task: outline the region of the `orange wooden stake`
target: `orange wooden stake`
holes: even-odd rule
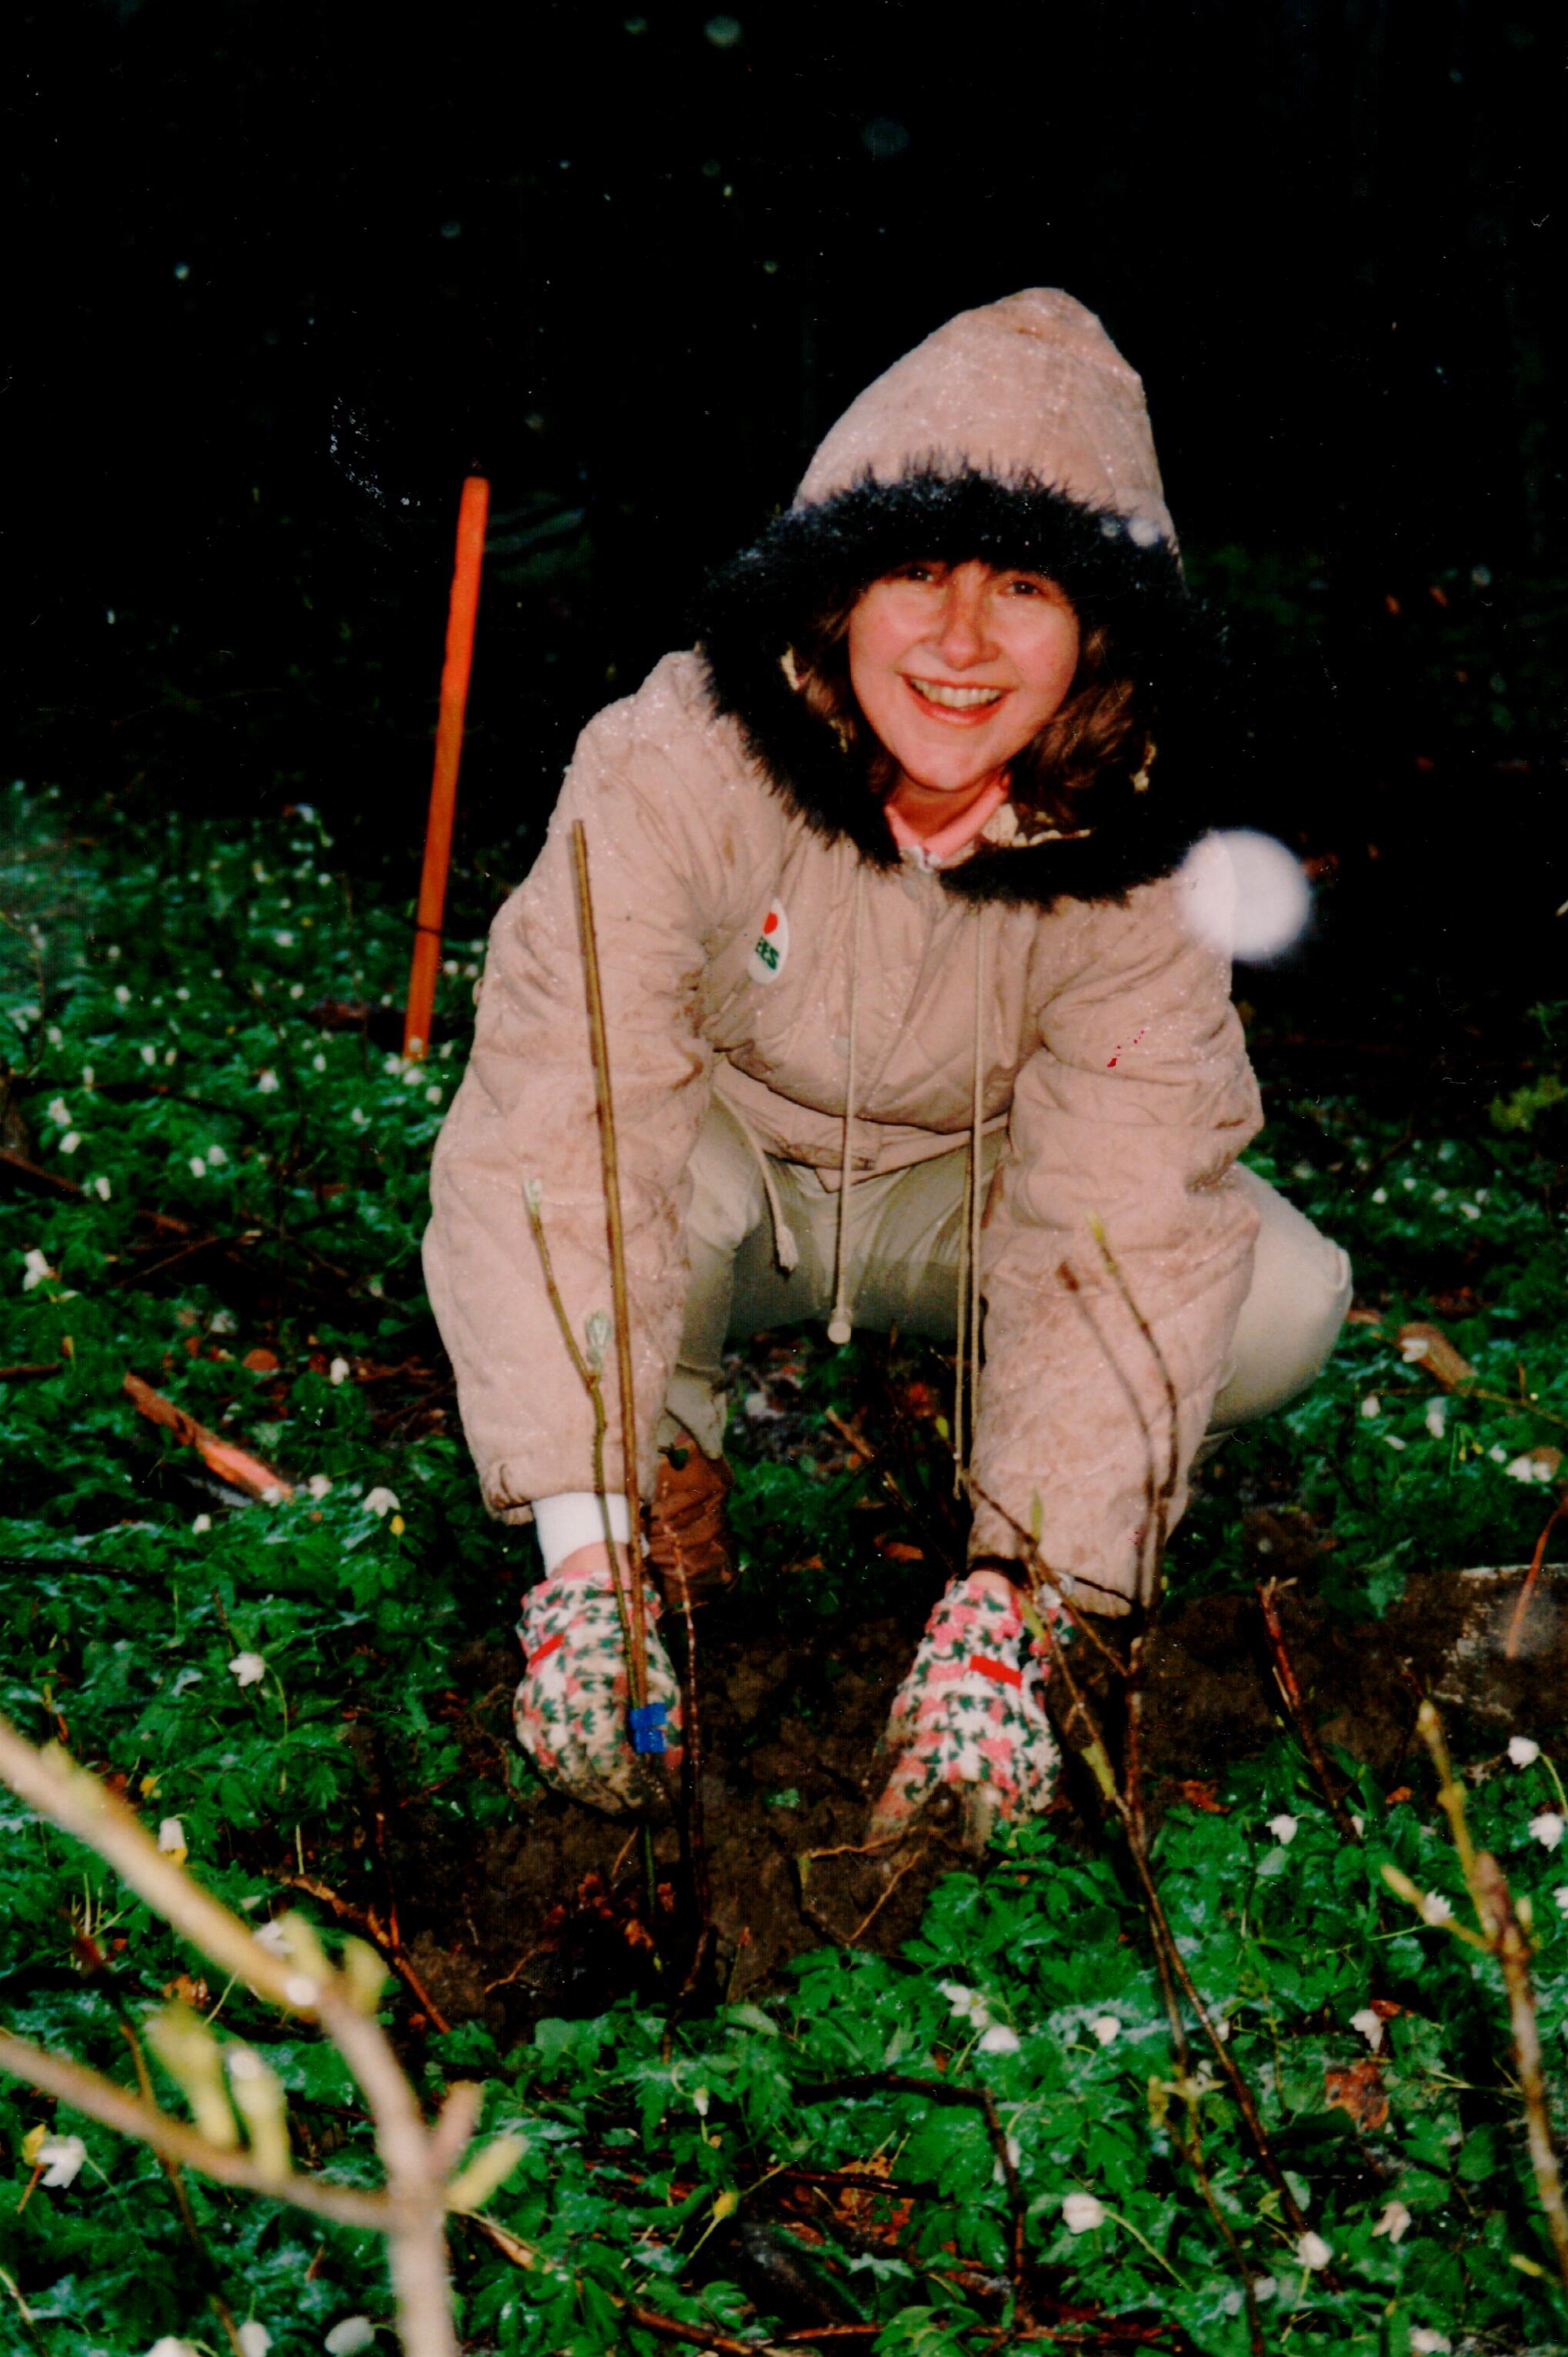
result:
[[[467,700],[471,670],[489,489],[487,479],[474,475],[465,479],[458,518],[456,563],[449,608],[432,784],[405,1019],[403,1055],[413,1060],[425,1056],[430,1041]]]

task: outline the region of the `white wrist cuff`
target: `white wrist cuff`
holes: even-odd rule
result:
[[[534,1522],[546,1577],[578,1548],[605,1540],[607,1506],[610,1530],[617,1541],[626,1544],[629,1531],[628,1506],[624,1494],[612,1494],[607,1500],[593,1492],[564,1492],[532,1501]]]

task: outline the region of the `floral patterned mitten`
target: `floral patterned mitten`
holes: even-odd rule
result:
[[[648,1703],[629,1724],[628,1666],[612,1575],[607,1565],[581,1571],[552,1574],[528,1592],[518,1631],[527,1664],[513,1704],[517,1738],[548,1783],[569,1797],[616,1815],[664,1813],[669,1804],[664,1773],[680,1768],[681,1717],[677,1679],[654,1627],[661,1609],[651,1587],[644,1585],[648,1630]]]
[[[1060,1756],[1043,1707],[1042,1694],[1048,1666],[1014,1607],[973,1576],[950,1583],[929,1619],[912,1666],[894,1701],[883,1745],[895,1758],[890,1777],[870,1819],[869,1838],[887,1841],[905,1832],[934,1796],[946,1786],[962,1790],[966,1839],[981,1847],[995,1817],[1014,1820],[1044,1810],[1054,1792]],[[1055,1622],[1052,1599],[1041,1598],[1040,1609]]]

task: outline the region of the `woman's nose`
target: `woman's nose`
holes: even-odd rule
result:
[[[934,642],[945,663],[955,669],[969,667],[986,659],[991,651],[983,584],[966,577],[967,568],[957,568],[948,579],[941,619]]]

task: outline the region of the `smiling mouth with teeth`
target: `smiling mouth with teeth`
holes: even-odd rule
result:
[[[919,697],[940,709],[960,712],[978,711],[991,707],[1000,701],[1006,691],[999,686],[957,686],[907,676],[908,683]]]

